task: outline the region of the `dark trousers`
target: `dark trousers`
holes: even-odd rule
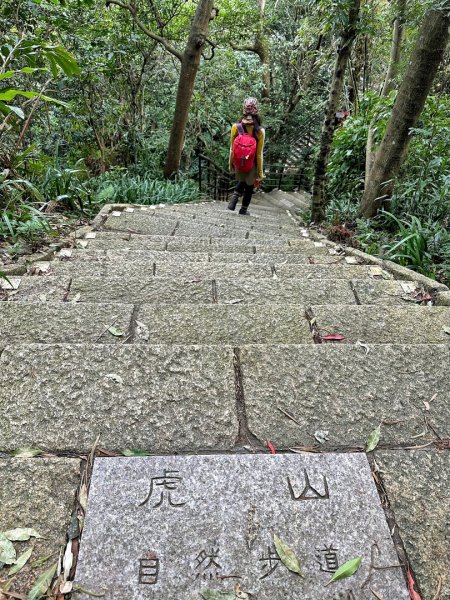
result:
[[[244,182],[238,182],[235,190],[239,196],[243,194],[242,207],[247,208],[250,204],[252,198],[253,192],[253,184],[249,185]]]

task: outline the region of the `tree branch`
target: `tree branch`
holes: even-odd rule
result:
[[[124,9],[129,11],[135,23],[138,27],[143,33],[163,46],[166,50],[177,58],[181,62],[183,58],[183,54],[171,45],[168,40],[163,37],[156,34],[146,27],[138,17],[137,17],[135,9],[132,5],[121,2],[121,0],[107,0],[107,5],[112,4],[120,7]]]
[[[230,42],[230,46],[231,46],[233,50],[247,52],[252,52],[258,54],[257,50],[254,45],[243,46],[239,46],[233,42]]]

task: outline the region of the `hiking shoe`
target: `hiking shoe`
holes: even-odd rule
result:
[[[228,204],[227,208],[230,210],[234,211],[236,207],[239,197],[237,194],[233,194]]]
[[[248,208],[243,207],[239,210],[239,214],[242,215],[250,216],[250,214],[247,209]]]

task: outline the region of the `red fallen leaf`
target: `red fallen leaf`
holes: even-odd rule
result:
[[[412,600],[422,600],[421,596],[414,590],[415,582],[410,569],[408,569],[407,576],[408,589],[411,599]]]
[[[269,439],[268,441],[267,439],[267,445],[269,449],[271,454],[276,454],[276,450],[274,446]]]
[[[321,339],[327,341],[340,341],[346,339],[344,335],[340,334],[330,334],[322,336],[321,335]]]

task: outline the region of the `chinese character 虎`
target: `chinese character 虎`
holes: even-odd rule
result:
[[[261,580],[266,578],[270,576],[280,564],[281,560],[276,551],[271,549],[269,545],[267,551],[267,556],[262,555],[259,561],[263,563],[261,567],[262,571],[267,571],[260,578]]]
[[[338,549],[333,547],[332,543],[329,547],[325,546],[320,549],[316,549],[316,558],[320,566],[320,570],[329,573],[333,573],[337,570],[339,566],[337,553]]]
[[[149,492],[144,501],[139,504],[140,507],[148,503],[154,492],[157,493],[157,488],[159,487],[160,496],[158,501],[153,506],[153,508],[161,507],[166,497],[170,506],[175,507],[185,506],[186,502],[176,503],[172,501],[171,492],[176,489],[182,478],[178,476],[178,471],[172,471],[164,470],[164,475],[160,477],[155,477],[151,479],[150,488]]]
[[[212,548],[209,554],[204,550],[201,551],[195,559],[197,563],[195,567],[197,571],[196,579],[201,577],[204,579],[209,579],[211,580],[218,577],[218,571],[223,567],[215,560],[218,558],[219,550]]]
[[[139,574],[139,584],[152,585],[156,584],[158,579],[159,569],[159,560],[155,553],[149,553],[147,559],[140,559]]]
[[[315,488],[311,485],[307,471],[305,468],[304,473],[305,486],[300,494],[296,492],[293,484],[290,477],[287,478],[290,493],[292,499],[297,501],[302,500],[314,500],[329,499],[329,491],[327,479],[323,475],[323,484],[324,488],[323,493],[320,492]]]

